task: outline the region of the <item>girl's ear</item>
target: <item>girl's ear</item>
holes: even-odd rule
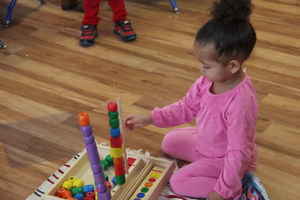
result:
[[[233,74],[239,71],[241,67],[241,65],[240,61],[236,60],[232,60],[228,62],[227,66],[232,74]]]

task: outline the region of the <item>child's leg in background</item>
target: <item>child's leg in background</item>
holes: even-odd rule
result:
[[[113,12],[113,20],[114,22],[121,21],[125,21],[127,17],[127,13],[125,5],[125,0],[109,0],[108,2]]]
[[[196,150],[196,128],[192,127],[187,127],[189,128],[182,128],[176,129],[168,133],[167,133],[162,142],[162,143],[161,147],[163,152],[173,157],[174,158],[183,160],[191,162],[198,160],[200,156],[198,152]]]
[[[84,17],[82,23],[82,24],[97,25],[100,19],[98,16],[99,9],[100,3],[101,0],[84,0],[83,4],[84,8]]]
[[[217,160],[212,160],[203,158],[183,167],[176,171],[172,176],[170,180],[170,184],[172,189],[176,194],[197,198],[206,198],[210,192],[212,192],[215,185],[223,167],[223,159]]]

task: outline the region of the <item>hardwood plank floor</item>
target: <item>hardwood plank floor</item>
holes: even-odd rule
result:
[[[14,17],[14,24],[9,28],[0,30],[0,39],[6,41],[8,48],[0,51],[0,199],[23,200],[55,170],[75,154],[85,148],[78,128],[76,116],[79,111],[89,111],[98,142],[106,142],[108,138],[108,129],[105,103],[111,99],[122,98],[124,115],[135,113],[145,113],[157,106],[162,106],[173,102],[182,97],[196,78],[200,76],[197,62],[190,53],[196,29],[208,19],[209,10],[212,0],[192,1],[177,0],[182,12],[178,15],[171,12],[168,1],[160,0],[127,0],[127,6],[130,18],[139,37],[135,43],[123,43],[112,34],[111,10],[103,2],[101,13],[102,20],[99,26],[100,35],[95,46],[87,49],[78,46],[79,28],[83,13],[73,11],[67,12],[60,9],[58,0],[48,0],[46,5],[39,8],[35,0],[24,0],[18,2]],[[251,20],[257,31],[258,42],[254,53],[247,63],[247,69],[257,89],[260,106],[260,112],[257,128],[257,142],[259,149],[257,173],[268,190],[272,200],[294,200],[300,198],[300,63],[300,0],[253,0],[255,7]],[[150,125],[129,134],[128,145],[132,148],[142,148],[156,155],[161,155],[159,149],[162,138],[169,129],[160,129]],[[0,1],[1,12],[8,0]]]

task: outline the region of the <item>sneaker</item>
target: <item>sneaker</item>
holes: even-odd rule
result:
[[[136,40],[137,36],[132,27],[130,22],[128,21],[117,21],[115,24],[115,26],[113,32],[119,36],[122,40],[126,42],[131,41],[132,41]]]
[[[240,200],[270,200],[269,196],[268,195],[259,178],[254,175],[251,173],[246,173],[242,181],[243,187],[243,192],[241,197]]]
[[[97,31],[97,26],[95,25],[82,25],[81,28],[80,45],[83,47],[88,47],[94,45],[95,41],[96,38],[98,34]]]
[[[2,49],[3,47],[3,49],[7,47],[7,46],[4,42],[0,40],[0,49]]]

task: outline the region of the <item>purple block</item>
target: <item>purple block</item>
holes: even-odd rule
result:
[[[94,178],[97,191],[98,199],[99,200],[111,200],[111,195],[110,190],[106,187],[105,182],[105,178],[102,167],[99,163],[100,163],[100,159],[95,141],[92,130],[92,126],[81,126],[81,131],[83,135],[86,149],[90,163]]]

